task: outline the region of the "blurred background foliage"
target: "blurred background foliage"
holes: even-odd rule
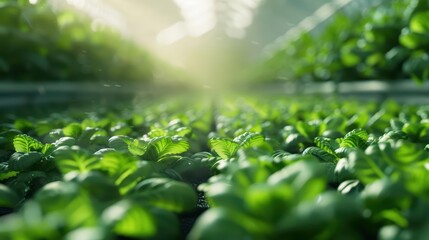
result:
[[[0,66],[0,80],[39,82],[44,81],[90,81],[106,83],[147,82],[151,80],[184,83],[183,79],[193,79],[198,86],[228,86],[232,83],[301,81],[305,82],[370,80],[375,79],[388,80],[413,78],[416,82],[423,82],[429,75],[429,0],[380,0],[376,1],[360,0],[352,1],[304,0],[299,2],[287,0],[264,1],[260,0],[217,0],[205,5],[200,1],[200,10],[194,6],[187,8],[180,1],[160,0],[155,2],[131,0],[125,1],[111,0],[99,1],[110,5],[122,15],[131,31],[126,34],[96,21],[81,11],[70,8],[52,8],[52,0],[0,0]],[[291,29],[329,4],[334,5],[340,2],[349,2],[326,20],[319,19],[314,29],[303,31],[298,36],[285,38],[274,48],[269,48],[282,34],[289,35]],[[211,14],[213,18],[204,26],[204,18]],[[200,18],[186,16],[187,11]],[[203,26],[201,32],[194,32]],[[66,3],[72,1],[56,1]]]
[[[339,81],[366,80],[375,79],[389,80],[411,78],[419,82],[425,80],[429,75],[429,0],[393,0],[391,1],[383,1],[366,9],[356,9],[352,11],[346,11],[340,10],[325,23],[323,28],[310,32],[303,32],[297,37],[284,42],[282,48],[273,52],[269,58],[247,73],[246,77],[264,81],[270,80]]]
[[[0,80],[27,81],[46,81],[50,80],[61,81],[100,81],[110,83],[148,81],[152,78],[155,59],[139,46],[124,38],[114,31],[106,27],[99,25],[90,22],[87,16],[64,9],[54,11],[46,0],[33,1],[23,0],[0,0],[0,63]]]

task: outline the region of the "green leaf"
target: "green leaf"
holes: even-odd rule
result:
[[[81,124],[77,123],[70,123],[70,124],[63,128],[63,132],[65,136],[72,137],[76,139],[81,135],[83,130]]]
[[[19,173],[16,171],[7,171],[5,172],[0,172],[0,181],[8,179],[16,176]]]
[[[420,33],[429,33],[429,25],[428,21],[429,17],[429,11],[426,11],[422,12],[418,12],[412,16],[410,23],[410,28],[413,32]]]
[[[402,31],[399,39],[401,44],[402,45],[408,49],[410,49],[414,50],[418,49],[422,46],[426,45],[428,42],[427,35],[429,34],[424,34],[413,32],[406,28],[405,27]]]
[[[190,136],[192,132],[192,128],[188,127],[179,127],[181,128],[177,128],[175,131],[175,135],[181,136],[183,137]]]
[[[317,147],[307,147],[302,154],[305,155],[312,155],[319,159],[319,160],[323,162],[327,162],[336,163],[338,159],[337,156],[334,155],[324,150]]]
[[[95,156],[102,156],[108,153],[117,152],[115,149],[111,148],[102,148],[95,152],[94,153]]]
[[[246,132],[242,134],[233,139],[234,142],[239,143],[240,148],[247,148],[257,146],[261,144],[265,141],[265,139],[263,135],[259,133],[254,133]]]
[[[296,124],[296,128],[298,131],[300,133],[308,139],[312,140],[313,139],[318,136],[324,131],[326,130],[326,125],[324,122],[318,121],[309,121],[311,122],[298,121]]]
[[[117,151],[126,152],[129,150],[129,144],[131,144],[133,140],[133,139],[127,136],[112,136],[108,141],[108,146],[117,150]]]
[[[326,128],[329,130],[333,130],[341,132],[344,131],[347,125],[347,118],[343,117],[345,116],[337,115],[333,115],[335,116],[330,116],[326,118],[325,118],[323,122],[326,124]]]
[[[342,182],[338,187],[338,191],[343,194],[349,194],[355,192],[355,193],[359,193],[362,189],[363,188],[359,181],[354,179],[352,180],[347,180]]]
[[[28,153],[23,153],[25,154],[19,153],[15,153],[13,154],[8,162],[9,170],[16,171],[21,171],[26,170],[30,168],[34,165],[42,160],[43,156],[43,154],[38,152],[30,152]]]
[[[21,207],[19,213],[10,214],[2,218],[2,225],[0,229],[0,237],[3,239],[14,239],[18,238],[27,239],[36,239],[34,238],[45,239],[55,238],[58,239],[62,237],[55,228],[60,225],[59,221],[61,221],[59,217],[51,217],[51,219],[43,218],[41,210],[39,204],[38,204],[31,200],[29,200]]]
[[[13,140],[13,144],[16,152],[29,153],[27,152],[34,151],[38,151],[42,149],[44,145],[39,141],[25,134],[18,134],[20,135],[16,135]]]
[[[407,134],[402,131],[398,130],[393,130],[395,131],[390,131],[381,136],[378,141],[379,143],[391,141],[389,140],[397,140],[406,139],[408,138]]]
[[[201,191],[205,192],[205,196],[212,207],[221,207],[230,209],[234,209],[240,211],[246,211],[246,201],[243,197],[244,191],[242,191],[248,187],[242,188],[239,186],[227,183],[224,178],[220,178],[219,180],[213,183],[203,183],[197,188]]]
[[[340,51],[341,60],[344,64],[345,66],[352,67],[357,65],[361,60],[358,54],[356,54],[357,44],[355,38],[344,43],[341,47],[341,53]]]
[[[429,70],[427,66],[428,66],[429,62],[429,54],[423,51],[414,51],[412,55],[404,62],[403,67],[403,71],[410,76],[417,82],[420,83],[427,79],[429,76]],[[428,39],[428,37],[425,38]]]
[[[4,146],[3,149],[4,150],[5,150],[8,148],[5,146],[9,145],[10,142],[9,139],[5,138],[7,137],[1,137],[0,135],[0,145]]]
[[[391,119],[390,121],[390,125],[393,130],[402,130],[403,125],[404,127],[404,122],[403,122],[398,119]]]
[[[347,121],[346,127],[347,125],[347,129],[361,128],[365,126],[369,120],[370,115],[364,112],[359,112],[355,114]]]
[[[400,210],[396,210],[390,209],[392,210],[385,210],[378,214],[382,217],[382,218],[390,221],[399,226],[403,228],[407,228],[409,226],[408,221],[404,215],[403,217],[403,214],[398,211]]]
[[[128,149],[130,153],[137,156],[141,156],[144,155],[147,149],[149,144],[145,141],[137,139],[133,140],[128,146]]]
[[[382,178],[387,177],[383,170],[386,168],[386,164],[383,159],[371,157],[372,151],[378,151],[375,146],[369,146],[365,153],[359,150],[356,150],[350,153],[348,159],[348,163],[350,171],[355,174],[362,183],[367,184],[375,181]]]
[[[94,128],[92,128],[88,127],[84,129],[81,134],[77,140],[79,146],[87,147],[89,146],[91,142],[91,137],[100,129]]]
[[[340,144],[340,147],[344,147],[357,148],[364,149],[366,148],[368,144],[367,142],[368,138],[368,134],[365,130],[361,129],[355,129],[345,135]]]
[[[118,175],[122,174],[123,171],[131,167],[136,165],[137,159],[131,156],[122,153],[116,152],[107,152],[107,153],[103,155],[100,161],[100,169],[105,171],[109,173],[109,177],[110,176],[116,179]]]
[[[226,233],[221,238],[225,240],[246,239],[264,239],[262,236],[257,234],[261,232],[268,232],[271,227],[264,222],[256,218],[233,210],[235,209],[213,208],[207,211],[200,217],[197,220],[189,235],[189,240],[197,240],[201,239],[208,240],[215,240],[219,239],[219,232]]]
[[[349,166],[349,161],[345,158],[340,158],[335,167],[334,172],[335,175],[337,180],[340,182],[347,180],[354,179],[355,177],[355,176],[352,171],[350,164]]]
[[[409,193],[401,182],[395,182],[387,178],[381,178],[369,184],[367,184],[361,193],[361,197],[364,202],[365,206],[371,210],[377,209],[378,214],[385,209],[394,208],[401,209],[399,208],[409,207],[411,203],[409,202],[411,197]]]
[[[98,222],[98,218],[97,213],[92,203],[92,199],[82,190],[77,196],[73,197],[65,203],[58,204],[58,207],[63,207],[58,211],[61,215],[66,217],[66,223],[69,228],[74,229],[85,227],[90,227],[95,226]],[[67,197],[65,199],[61,199],[63,202]]]
[[[155,161],[159,161],[166,157],[166,156],[178,154],[185,152],[190,148],[189,144],[187,140],[181,137],[175,136],[171,137],[167,136],[165,137],[160,137],[152,139],[149,143],[149,145],[143,157],[145,159]]]
[[[226,138],[213,138],[209,140],[209,144],[212,150],[216,152],[222,159],[227,159],[231,158],[235,155],[238,150],[240,146],[239,143],[238,143]]]
[[[45,182],[47,179],[47,173],[42,171],[23,171],[18,174],[13,178],[8,181],[8,186],[10,187],[21,196],[23,196],[27,197],[33,193],[39,187],[41,187],[40,184],[36,184],[39,182]]]
[[[122,194],[124,194],[131,190],[137,183],[143,179],[147,178],[156,172],[154,166],[149,162],[144,161],[140,161],[135,165],[137,165],[132,171],[129,169],[121,175],[120,176],[115,183],[119,184],[120,192]]]
[[[97,240],[102,240],[109,239],[107,231],[103,230],[105,229],[101,227],[91,227],[83,228],[84,227],[68,232],[66,236],[65,234],[64,240],[86,239]]]
[[[339,148],[339,144],[334,139],[323,137],[317,137],[313,140],[316,144],[316,146],[325,151],[331,154],[335,155],[335,150]]]
[[[41,150],[41,153],[43,153],[43,155],[48,156],[55,150],[55,146],[52,144],[48,144],[50,143],[46,144],[45,144]]]
[[[292,153],[299,153],[303,151],[306,145],[311,144],[311,143],[307,138],[300,134],[291,134],[286,138],[285,143],[285,150]]]
[[[13,140],[17,135],[21,134],[21,132],[15,129],[10,129],[2,132],[0,132],[1,144],[3,150],[14,150]]]
[[[104,211],[102,215],[102,220],[106,225],[111,227],[116,234],[123,236],[137,238],[149,237],[154,236],[157,230],[155,222],[150,212],[141,206],[137,204],[127,200],[123,200],[111,206]]]
[[[176,212],[182,212],[191,210],[195,208],[197,203],[197,197],[195,192],[190,185],[180,182],[172,180],[165,178],[150,178],[141,182],[135,187],[134,191],[130,196],[135,199],[139,202],[143,202],[157,207]]]
[[[245,196],[244,196],[246,204],[250,210],[265,222],[273,222],[277,221],[280,216],[284,214],[291,206],[294,198],[294,190],[288,185],[283,184],[281,185],[271,185],[264,183],[252,184],[246,192]]]
[[[383,143],[379,144],[379,150],[370,153],[370,156],[373,157],[382,156],[386,162],[388,161],[392,167],[413,167],[413,164],[421,164],[425,162],[429,162],[429,154],[424,151],[424,144],[418,144],[408,141],[402,140],[398,140],[394,142]]]
[[[243,166],[238,169],[232,173],[231,180],[230,180],[234,185],[239,187],[242,188],[246,188],[255,183],[260,183],[265,182],[269,175],[269,173],[266,169],[257,167],[252,165],[250,166]]]
[[[178,239],[180,238],[181,230],[182,230],[176,213],[166,210],[158,208],[151,208],[147,210],[149,210],[154,219],[157,231],[156,230],[156,235],[151,238],[155,239]],[[168,231],[163,231],[163,229],[168,229]]]
[[[245,132],[232,140],[227,138],[212,138],[209,140],[209,144],[213,151],[214,151],[223,159],[228,159],[234,157],[237,152],[240,148],[247,148],[257,146],[263,143],[265,139],[263,135],[259,133],[255,133]]]
[[[365,141],[369,140],[368,139],[368,134],[366,130],[362,129],[355,129],[345,135],[345,139],[346,138],[350,136],[357,136],[364,140]]]
[[[391,69],[398,68],[396,67],[401,66],[404,61],[409,57],[410,53],[410,51],[404,47],[399,45],[399,46],[394,47],[388,51],[385,55],[385,60],[388,65],[388,68]]]
[[[362,211],[356,202],[356,200],[351,197],[344,196],[334,191],[329,191],[318,195],[317,197],[305,202],[300,202],[290,211],[283,215],[283,217],[277,222],[275,227],[276,231],[283,236],[287,236],[292,234],[304,239],[314,239],[323,234],[325,230],[333,225],[341,224],[345,222],[354,221],[360,217]],[[335,234],[330,236],[336,236],[340,235],[342,231],[335,231]],[[354,235],[346,231],[345,235],[349,234]],[[348,238],[344,236],[339,239]]]
[[[58,167],[63,174],[66,174],[70,172],[75,171],[82,173],[87,172],[91,170],[99,168],[99,160],[96,156],[92,156],[87,152],[79,148],[73,147],[72,148],[68,147],[63,147],[60,149],[56,150],[53,154],[55,162]]]
[[[33,123],[30,121],[23,119],[16,119],[14,123],[14,127],[19,130],[24,132],[27,131],[31,130],[33,127]]]
[[[100,162],[100,169],[105,170],[113,179],[116,185],[120,187],[120,193],[124,194],[137,184],[137,182],[155,172],[155,170],[149,162],[142,161],[138,161],[134,157],[126,155],[116,152],[111,152],[104,155],[103,156]]]
[[[18,195],[7,186],[2,184],[0,184],[0,207],[7,207],[11,208],[15,207],[18,203],[19,202],[19,198]]]
[[[211,154],[203,156],[207,153],[198,153],[190,157],[182,157],[178,160],[174,164],[173,168],[186,182],[195,183],[205,182],[212,174],[212,168],[216,161],[216,158],[211,155]]]
[[[420,133],[421,133],[424,128],[424,127],[422,124],[418,123],[405,123],[403,126],[402,131],[408,135],[410,139],[415,140],[419,140]]]
[[[326,183],[325,169],[323,168],[317,160],[313,159],[312,160],[300,161],[287,166],[271,175],[268,179],[268,183],[272,185],[283,184],[287,184],[293,187],[297,191],[294,198],[297,201],[305,201],[309,199],[312,199],[319,194],[325,189]]]
[[[133,131],[131,127],[126,125],[125,123],[120,123],[110,129],[112,135],[127,135],[131,133]]]
[[[73,172],[65,176],[66,180],[70,175],[75,175],[75,178],[70,179],[76,181],[77,181],[81,187],[89,193],[91,198],[96,199],[100,201],[100,203],[107,204],[112,203],[110,202],[116,201],[120,198],[120,194],[118,190],[118,187],[114,185],[112,179],[101,173],[97,171],[87,171],[89,172],[80,173],[77,175]]]
[[[159,137],[168,136],[168,131],[164,129],[158,128],[152,128],[148,134],[147,134],[150,138],[154,138]]]
[[[384,58],[384,54],[377,52],[376,52],[367,57],[365,63],[366,61],[366,64],[373,67],[380,64],[385,60]]]
[[[61,211],[66,205],[80,194],[80,188],[78,184],[74,182],[69,182],[58,181],[52,182],[47,184],[40,189],[35,195],[35,200],[40,203],[43,210],[47,212],[57,211]]]

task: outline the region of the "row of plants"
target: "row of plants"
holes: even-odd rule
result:
[[[210,172],[209,164],[199,159],[203,157],[196,154],[207,149],[206,144],[198,141],[208,134],[207,123],[211,116],[204,109],[206,104],[195,105],[185,113],[179,113],[178,109],[185,110],[187,105],[171,103],[133,109],[124,105],[106,108],[97,107],[95,112],[88,109],[86,113],[80,108],[59,114],[55,113],[43,118],[6,116],[0,127],[0,214],[5,215],[0,221],[0,239],[107,239],[128,238],[179,239],[183,234],[183,225],[198,207],[203,209],[207,206],[195,189],[196,185],[207,178],[199,169]]]
[[[210,146],[221,159],[217,163],[218,173],[198,188],[205,192],[211,207],[198,220],[190,235],[192,239],[216,239],[216,232],[228,233],[226,239],[423,239],[427,236],[428,210],[427,180],[428,170],[425,166],[429,162],[428,145],[429,141],[428,106],[402,106],[390,100],[381,104],[349,101],[310,99],[291,100],[277,99],[264,101],[259,98],[255,100],[236,101],[221,110],[222,115],[218,121],[217,135],[209,139]]]
[[[152,78],[155,61],[153,57],[138,46],[106,26],[96,25],[86,16],[65,8],[54,11],[47,0],[32,1],[26,0],[0,0],[0,60],[0,80],[25,81],[93,81],[114,83],[119,82],[147,82]]]
[[[429,44],[428,40],[429,28],[429,0],[394,0],[392,1],[378,1],[382,2],[374,5],[368,4],[368,8],[355,7],[352,11],[339,10],[333,17],[318,30],[311,32],[303,32],[297,37],[284,43],[283,47],[277,51],[256,70],[252,74],[257,78],[266,80],[271,79],[298,79],[312,81],[343,81],[377,79],[388,80],[411,78],[418,82],[422,82],[429,77]]]
[[[192,239],[247,239],[424,239],[428,234],[429,193],[428,176],[429,106],[402,105],[393,101],[365,103],[347,99],[259,96],[237,97],[216,97],[215,102],[197,99],[176,99],[167,103],[152,102],[144,104],[82,110],[65,112],[44,117],[5,117],[0,126],[0,211],[0,239],[6,239]]]

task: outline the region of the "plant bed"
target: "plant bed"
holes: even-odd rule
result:
[[[118,107],[70,110],[43,116],[28,116],[3,119],[0,128],[0,207],[4,215],[0,219],[0,239],[76,239],[219,239],[220,234],[225,239],[408,239],[424,239],[429,210],[428,179],[429,107],[424,105],[399,104],[395,101],[367,102],[336,98],[322,98],[309,95],[304,97],[252,96],[215,97],[215,105],[207,99],[175,99],[171,101],[149,101],[136,105],[118,103]]]
[[[352,9],[340,9],[325,22],[319,25],[319,29],[312,31],[303,28],[299,34],[280,42],[277,49],[273,50],[271,55],[257,67],[252,68],[248,76],[253,79],[265,82],[269,80],[284,80],[288,81],[303,80],[319,82],[340,81],[353,81],[358,80],[365,81],[375,79],[398,79],[411,78],[416,82],[423,83],[428,77],[429,72],[427,67],[429,59],[428,52],[428,41],[426,37],[429,31],[428,23],[429,7],[427,0],[394,0],[390,1],[369,1]],[[350,5],[358,5],[358,2],[354,1]]]

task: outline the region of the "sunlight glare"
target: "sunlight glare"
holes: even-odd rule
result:
[[[247,9],[239,13],[234,14],[232,17],[232,25],[237,28],[245,28],[251,25],[251,24],[253,20],[252,12],[249,10]]]
[[[261,2],[261,0],[242,0],[243,3],[247,6],[253,9],[257,7],[258,7]]]
[[[187,32],[185,24],[183,22],[179,22],[158,33],[157,38],[156,38],[158,43],[164,45],[170,45],[176,42],[185,37]]]
[[[187,22],[186,27],[187,25],[188,34],[193,37],[198,37],[208,32],[214,28],[216,24],[216,18],[213,14],[212,16],[207,16],[206,18],[202,19],[199,20],[201,21],[193,21]]]

